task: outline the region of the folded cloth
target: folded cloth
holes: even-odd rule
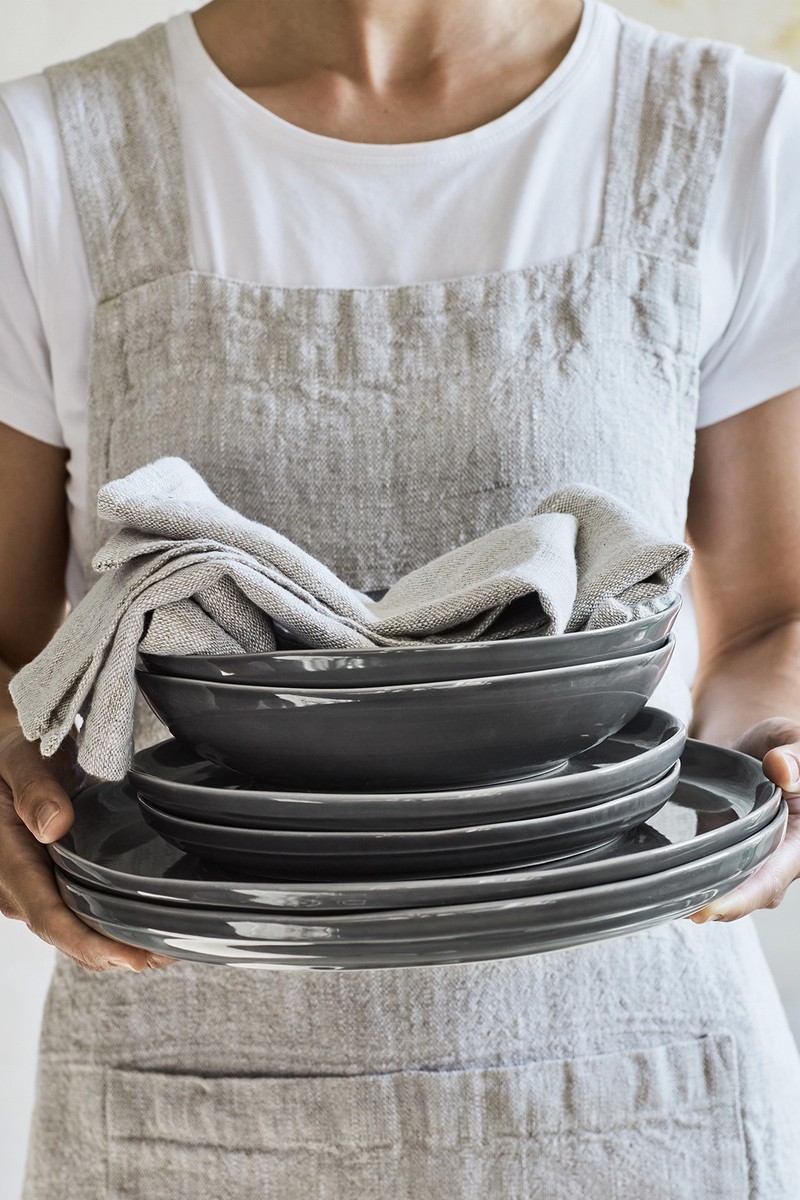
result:
[[[564,633],[620,624],[664,609],[689,565],[691,550],[684,542],[665,542],[622,502],[595,488],[575,484],[549,495],[531,514],[450,551],[397,580],[379,601],[347,585],[323,564],[275,530],[248,519],[219,500],[191,466],[179,458],[163,458],[103,487],[98,494],[98,515],[118,526],[91,563],[100,576],[39,656],[20,670],[9,685],[25,737],[38,740],[45,756],[55,753],[80,715],[79,762],[89,773],[110,779],[122,779],[130,763],[136,690],[134,671],[138,649],[159,653],[232,653],[268,651],[275,648],[274,620],[310,647],[351,649]]]

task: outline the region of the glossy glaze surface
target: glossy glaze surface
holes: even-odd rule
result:
[[[424,831],[311,831],[250,829],[193,821],[165,813],[140,799],[143,816],[156,831],[187,853],[271,878],[313,881],[346,878],[379,878],[440,875],[533,863],[606,843],[653,816],[676,789],[680,767],[677,762],[663,778],[645,788],[578,810],[526,819]]]
[[[669,665],[674,649],[673,634],[661,649],[612,661],[523,674],[383,688],[345,689],[286,689],[220,684],[161,676],[138,670],[137,681],[152,708],[174,736],[206,758],[275,785],[301,788],[370,791],[448,788],[502,782],[552,768],[617,732],[645,706]]]
[[[682,601],[680,594],[673,595],[663,611],[620,626],[547,637],[521,637],[490,641],[433,644],[411,647],[372,647],[356,651],[306,649],[286,631],[278,628],[279,644],[284,648],[272,653],[210,656],[141,654],[143,665],[158,674],[219,682],[288,687],[353,687],[382,686],[470,678],[531,671],[600,661],[653,649],[661,645],[675,623]]]
[[[76,822],[63,839],[47,848],[53,860],[72,876],[91,885],[137,897],[176,904],[234,908],[332,912],[354,910],[361,911],[512,898],[585,887],[657,873],[715,852],[751,835],[775,817],[781,800],[780,791],[765,779],[759,763],[748,756],[690,739],[681,758],[681,778],[674,795],[658,813],[592,861],[429,879],[350,881],[298,885],[274,880],[262,881],[204,863],[170,845],[145,823],[132,790],[126,784],[104,784],[88,789],[75,799]]]
[[[787,808],[783,800],[777,816],[765,827],[743,841],[711,855],[652,876],[576,890],[506,901],[322,917],[281,917],[239,911],[170,907],[100,892],[57,872],[59,889],[67,905],[91,927],[117,939],[192,961],[307,969],[374,969],[509,957],[565,947],[629,933],[688,914],[738,886],[780,845],[786,830]]]
[[[345,792],[296,792],[267,786],[204,759],[173,738],[135,754],[129,777],[137,792],[157,808],[180,817],[252,828],[402,830],[460,826],[492,820],[512,820],[585,807],[646,785],[665,773],[680,756],[686,741],[686,729],[677,717],[648,706],[619,732],[592,749],[574,757],[554,773],[497,785],[429,792],[359,793]]]

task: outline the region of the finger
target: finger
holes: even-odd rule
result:
[[[70,749],[62,748],[50,759],[43,759],[36,744],[17,740],[3,755],[3,773],[5,781],[12,791],[16,813],[27,828],[40,842],[47,843],[57,840],[64,835],[73,823],[74,813],[70,798],[74,785],[82,778],[82,773],[73,761]]]
[[[788,888],[800,872],[800,825],[795,824],[789,828],[783,842],[753,874],[750,878],[726,896],[721,897],[689,917],[697,923],[704,923],[711,920],[733,921],[759,909],[778,906]]]
[[[3,889],[30,929],[43,940],[51,944],[88,970],[97,971],[115,968],[128,968],[138,971],[146,969],[151,958],[161,966],[160,956],[154,956],[144,949],[125,945],[91,930],[66,907],[59,894],[46,850],[32,839],[26,827],[19,822],[4,820],[0,845],[0,876],[3,880]]]
[[[4,888],[0,887],[0,915],[12,920],[23,920],[23,914],[13,898]]]
[[[800,743],[790,743],[785,745],[776,746],[766,752],[763,761],[763,769],[768,778],[788,794],[800,793]]]
[[[735,748],[761,760],[765,774],[784,791],[791,793],[800,792],[800,725],[785,716],[765,719],[752,727],[735,743]]]
[[[792,746],[800,742],[800,726],[790,718],[781,716],[765,719],[749,728],[734,744],[734,748],[761,760],[775,747]]]
[[[762,760],[765,776],[785,792],[800,793],[800,726],[786,716],[773,716],[752,726],[736,743],[735,748]]]

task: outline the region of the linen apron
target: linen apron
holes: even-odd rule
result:
[[[166,453],[188,458],[228,504],[283,531],[362,590],[380,587],[434,556],[528,512],[546,493],[573,480],[601,486],[635,507],[670,539],[683,537],[698,398],[699,239],[727,116],[732,46],[681,40],[626,18],[623,24],[601,240],[596,246],[543,265],[402,286],[333,288],[267,286],[193,269],[176,100],[163,24],[48,72],[97,295],[91,350],[88,427],[90,513],[98,486]],[[88,974],[59,955],[45,1010],[25,1200],[263,1200],[460,1198],[795,1200],[800,1192],[800,1062],[750,920],[700,927],[684,921],[582,948],[478,964],[351,972],[244,971],[186,963],[143,974]],[[690,699],[675,662],[655,699],[689,719]],[[95,525],[84,563],[107,534]],[[140,723],[141,743],[164,733]]]

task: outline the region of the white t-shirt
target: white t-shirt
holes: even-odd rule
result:
[[[188,10],[170,19],[166,26],[177,86],[195,269],[270,285],[345,287],[404,284],[534,265],[585,249],[598,241],[607,162],[618,38],[624,17],[602,0],[586,0],[581,27],[565,59],[546,81],[513,109],[474,130],[430,141],[401,144],[354,143],[305,130],[272,113],[235,87],[209,59]],[[700,426],[722,419],[800,385],[800,73],[744,54],[737,61],[729,127],[711,195],[701,251],[702,302]],[[68,494],[72,543],[66,584],[73,603],[84,593],[79,554],[86,534],[85,517],[87,362],[94,295],[46,79],[38,73],[0,86],[0,420],[38,439],[70,448]]]

